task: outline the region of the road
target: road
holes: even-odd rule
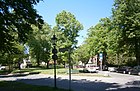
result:
[[[98,75],[94,75],[97,73],[88,73],[76,75],[77,74],[72,74],[71,89],[74,91],[140,91],[140,76],[135,76],[126,74],[112,73],[103,72],[99,72]],[[54,87],[54,79],[53,75],[39,74],[34,74],[34,75],[16,76],[0,76],[0,81],[4,80],[9,81],[16,81],[23,82],[29,84],[37,85],[50,86]],[[69,89],[69,84],[68,75],[57,75],[57,87],[67,89]],[[110,76],[109,77],[105,77],[102,75],[106,75],[106,74]]]

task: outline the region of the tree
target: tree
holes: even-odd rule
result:
[[[21,44],[17,42],[16,42],[14,46],[13,47],[13,51],[12,49],[13,53],[0,53],[0,63],[4,65],[8,65],[9,66],[9,70],[13,70],[13,66],[16,67],[18,66],[19,70],[20,68],[20,64],[17,63],[21,63],[22,59],[27,56],[24,54],[24,46]]]
[[[33,26],[34,32],[33,30],[33,34],[30,35],[30,41],[29,39],[28,44],[30,48],[30,55],[37,60],[38,67],[39,66],[41,61],[47,62],[49,65],[50,58],[51,44],[51,38],[52,34],[51,33],[51,29],[50,25],[49,25],[46,23],[45,23],[42,28],[43,29],[36,28],[38,27]]]
[[[101,19],[100,19],[99,23],[94,26],[90,27],[88,30],[88,37],[86,38],[84,46],[86,47],[86,49],[88,52],[89,57],[94,57],[92,56],[97,55],[101,52],[105,53],[104,54],[103,60],[107,60],[107,63],[112,64],[113,64],[117,65],[118,63],[117,59],[116,61],[116,56],[118,53],[119,48],[118,47],[118,37],[119,37],[118,33],[114,27],[112,23],[112,19],[110,18],[103,18]],[[104,64],[106,64],[105,62]]]
[[[20,43],[25,43],[27,41],[28,37],[28,36],[32,31],[31,24],[35,25],[39,27],[41,27],[41,25],[43,22],[42,18],[41,16],[37,14],[36,10],[35,10],[33,5],[36,5],[41,0],[0,0],[0,31],[1,29],[0,34],[0,51],[3,55],[3,53],[8,53],[13,52],[13,49],[16,42],[13,41],[18,41]]]
[[[119,42],[119,47],[122,48],[122,51],[128,50],[128,52],[126,53],[133,54],[134,54],[139,65],[140,63],[140,53],[139,55],[140,51],[140,12],[139,14],[140,10],[140,0],[115,0],[115,2],[113,10],[113,17],[112,15],[114,27],[116,28],[118,33],[120,36],[119,40],[118,44]]]
[[[72,55],[72,57],[75,63],[79,63],[80,60],[81,62],[86,64],[88,61],[90,57],[88,49],[88,45],[86,44],[84,44],[80,46],[76,49],[74,51]]]
[[[100,21],[96,26],[89,28],[88,32],[88,36],[85,42],[88,44],[89,44],[90,50],[89,49],[90,53],[91,54],[93,54],[91,56],[95,55],[101,52],[106,52],[108,47],[108,39],[109,41],[108,34],[109,32],[108,25],[105,25],[105,22],[107,24],[108,23],[109,24],[110,23],[110,19],[108,18],[103,18],[105,19],[101,19]]]
[[[74,15],[69,12],[63,11],[57,15],[56,18],[56,24],[57,30],[60,35],[57,35],[58,39],[58,43],[61,45],[57,45],[60,47],[58,48],[63,48],[61,47],[66,48],[73,49],[76,45],[78,41],[77,42],[76,37],[80,36],[78,34],[79,31],[83,29],[83,27],[81,23],[77,20],[76,19]],[[67,53],[66,51],[65,53]]]
[[[69,12],[63,11],[57,15],[56,18],[56,23],[59,30],[60,31],[61,31],[65,38],[65,44],[67,41],[67,46],[70,46],[78,44],[77,43],[76,37],[80,36],[78,34],[79,31],[83,29],[82,23],[81,25],[80,22],[77,20],[76,19],[74,15]]]

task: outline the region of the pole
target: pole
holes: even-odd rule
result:
[[[101,72],[103,67],[102,66],[103,62],[102,64],[103,60],[103,55],[102,51],[99,55],[100,67]]]
[[[100,66],[101,70],[100,68],[101,72],[103,70],[102,63],[103,60],[101,58],[100,62]]]
[[[68,59],[69,57],[69,90],[71,90],[71,66],[70,53],[70,48],[69,50],[69,54],[68,52],[69,56]]]
[[[54,87],[57,88],[56,85],[56,60],[54,58]]]
[[[54,88],[57,88],[56,83],[56,61],[58,57],[57,56],[57,50],[55,46],[56,46],[55,40],[57,39],[55,35],[55,32],[52,39],[54,43],[53,42],[53,47],[54,47],[52,51],[53,54],[52,57],[54,61]]]

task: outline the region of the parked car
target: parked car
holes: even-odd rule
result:
[[[113,72],[114,72],[118,69],[115,67],[108,67],[108,71]]]
[[[0,70],[5,70],[7,68],[4,66],[0,66]]]
[[[121,73],[127,74],[132,68],[127,66],[123,66],[118,68],[117,68],[116,72]]]
[[[85,69],[84,67],[83,72],[98,72],[99,68],[100,67],[98,67],[94,64],[86,64]]]
[[[76,66],[77,70],[79,70],[79,72],[83,72],[84,66],[80,65]]]
[[[135,66],[135,67],[131,69],[128,73],[128,74],[133,75],[140,75],[140,66]]]

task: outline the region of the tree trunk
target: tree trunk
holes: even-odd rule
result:
[[[105,50],[103,53],[103,65],[108,65],[106,64],[107,62],[106,58],[107,54]]]
[[[139,45],[137,38],[135,38],[135,55],[137,63],[137,65],[140,65],[140,55],[139,51],[139,47],[138,43]]]
[[[39,61],[40,63],[39,58],[39,56],[37,59],[37,64],[38,68],[40,65]]]
[[[12,66],[12,62],[11,61],[13,60],[7,59],[8,60],[9,72],[13,70]]]
[[[49,61],[47,61],[47,69],[49,69]]]
[[[21,63],[18,59],[18,67],[19,71],[21,68],[20,67]]]
[[[63,61],[64,69],[66,66],[65,65],[65,61]]]
[[[119,68],[120,64],[119,53],[116,53],[116,60],[117,62],[116,63]]]

